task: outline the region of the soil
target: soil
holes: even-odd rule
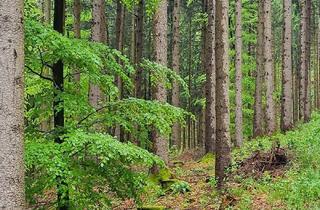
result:
[[[252,177],[256,179],[257,179],[261,178],[267,171],[272,177],[278,177],[283,175],[287,168],[286,166],[288,165],[289,161],[289,157],[287,153],[286,149],[278,147],[273,147],[270,151],[266,152],[260,151],[256,151],[252,156],[245,160],[241,162],[239,167],[236,173],[246,178]]]

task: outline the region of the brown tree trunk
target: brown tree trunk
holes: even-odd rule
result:
[[[291,130],[293,127],[293,88],[292,81],[293,83],[292,70],[292,35],[291,33],[292,29],[292,25],[291,21],[292,17],[292,5],[291,0],[283,0],[283,27],[282,60],[282,89],[281,112],[281,130],[284,132]]]
[[[263,94],[264,68],[263,64],[264,60],[263,54],[264,54],[263,45],[264,47],[264,17],[263,10],[264,12],[263,6],[264,8],[263,0],[259,0],[259,6],[258,4],[259,13],[258,11],[259,18],[257,30],[257,36],[256,57],[256,78],[255,82],[254,109],[253,135],[254,138],[260,136],[262,136],[264,133],[263,117],[264,117],[263,111],[262,94]]]
[[[154,35],[154,41],[155,61],[159,64],[164,65],[162,66],[167,66],[167,0],[161,0],[157,9],[154,15],[154,21],[153,25]],[[168,151],[168,140],[163,137],[160,134],[156,129],[153,129],[152,133],[153,149],[154,153],[159,156],[167,163],[169,162]],[[153,91],[153,98],[158,101],[162,103],[166,103],[167,96],[167,92],[163,83],[158,83]]]
[[[215,58],[216,68],[216,165],[215,169],[216,175],[218,182],[217,186],[220,190],[224,185],[224,180],[226,176],[226,169],[230,166],[231,160],[231,153],[230,130],[229,126],[230,124],[229,101],[229,65],[228,26],[228,10],[229,6],[228,4],[228,0],[216,0],[216,28],[215,32],[216,42],[215,40],[216,46]]]
[[[23,146],[24,120],[23,110],[24,104],[24,81],[23,77],[24,61],[23,4],[23,0],[1,0],[0,7],[0,22],[1,26],[0,35],[0,93],[0,154],[0,209],[15,209],[19,210],[25,209],[24,176]]]
[[[123,53],[124,43],[124,25],[125,13],[125,9],[120,0],[118,0],[117,3],[117,11],[116,26],[115,24],[116,30],[116,41],[115,39],[116,45],[116,49]],[[116,78],[115,82],[119,91],[119,99],[122,99],[123,97],[123,85],[120,76],[116,76]],[[123,137],[123,133],[120,125],[116,125],[114,134],[119,140],[123,140],[122,137]]]
[[[305,90],[305,97],[304,116],[304,122],[309,122],[311,118],[311,90],[310,79],[311,61],[311,38],[312,34],[311,25],[311,13],[312,15],[311,9],[312,5],[311,4],[311,0],[306,0],[306,61]]]
[[[140,0],[138,6],[136,15],[135,20],[136,25],[135,30],[135,38],[134,51],[135,49],[134,58],[134,62],[137,66],[137,71],[135,81],[135,96],[138,98],[142,98],[144,97],[143,86],[143,70],[138,66],[141,62],[143,57],[143,45],[144,35],[143,31],[144,27],[144,0]]]
[[[206,31],[205,36],[205,64],[204,64],[206,75],[206,82],[205,93],[206,97],[205,124],[205,149],[206,153],[215,153],[216,131],[216,124],[215,95],[216,97],[215,90],[216,81],[215,58],[215,48],[214,50],[215,44],[215,0],[207,0],[208,23],[205,30]]]
[[[193,63],[192,58],[192,14],[190,11],[188,23],[189,21],[188,28],[188,40],[189,38],[188,45],[188,87],[189,91],[188,104],[188,110],[191,114],[192,112],[192,61]],[[191,117],[188,117],[188,149],[191,149],[192,147],[191,143],[192,141],[191,131],[192,129],[192,121]]]
[[[81,37],[81,0],[74,0],[73,4],[74,22],[73,26],[74,36],[75,38],[80,39]],[[74,82],[75,80],[78,84],[80,81],[80,72],[79,70],[75,70],[74,75]]]
[[[276,130],[276,121],[275,106],[274,95],[273,97],[275,86],[274,75],[274,71],[272,49],[272,27],[271,16],[272,18],[271,1],[264,1],[264,65],[266,76],[265,74],[266,86],[266,112],[267,134],[269,135],[273,134]]]
[[[93,18],[92,25],[92,41],[104,43],[108,42],[107,41],[106,24],[105,5],[105,1],[103,0],[93,0],[92,6],[93,4],[92,14]],[[94,108],[98,108],[99,104],[103,97],[100,89],[98,85],[90,82],[89,87],[89,102]]]
[[[180,72],[180,26],[179,28],[180,22],[180,8],[181,0],[174,0],[173,17],[173,30],[172,61],[172,68],[179,76]],[[179,123],[175,123],[173,126],[172,133],[172,145],[176,147],[180,150],[181,146],[181,128]],[[180,88],[179,84],[175,81],[173,82],[172,95],[172,105],[178,107],[180,107]]]
[[[317,31],[318,29],[317,46],[317,100],[318,98],[317,103],[317,109],[320,109],[320,20],[318,24],[318,28]],[[319,17],[320,19],[320,15],[319,13]],[[320,3],[319,6],[320,8]]]
[[[236,71],[236,103],[235,124],[235,138],[236,146],[239,147],[242,145],[243,139],[243,127],[242,98],[242,14],[241,16],[242,9],[242,5],[241,0],[236,0],[236,30],[235,34],[236,38],[236,44],[235,48],[236,52],[235,69]]]
[[[299,88],[299,118],[305,120],[305,109],[307,98],[307,89],[306,84],[307,78],[306,80],[307,74],[307,23],[307,0],[302,0],[301,3],[301,13],[300,34],[300,63],[300,69],[299,77],[300,75]]]

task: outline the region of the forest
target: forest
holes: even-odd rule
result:
[[[121,210],[130,209],[150,210],[181,209],[199,210],[222,209],[320,209],[320,0],[314,0],[0,0],[0,209],[9,210],[40,209],[76,210],[107,209]]]

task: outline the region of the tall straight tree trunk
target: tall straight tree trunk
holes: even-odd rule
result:
[[[134,54],[134,62],[137,66],[137,71],[135,81],[135,94],[137,98],[142,98],[144,97],[143,86],[143,69],[138,66],[141,62],[143,57],[143,49],[144,31],[143,33],[144,25],[144,0],[140,0],[137,9],[137,13],[135,17],[135,21],[136,25],[134,33],[135,41],[134,45],[134,49],[135,53]]]
[[[283,0],[283,26],[282,57],[282,89],[281,112],[281,130],[284,132],[288,131],[293,128],[293,88],[292,81],[293,83],[292,70],[292,25],[291,21],[292,17],[292,5],[291,0]]]
[[[220,190],[224,185],[224,180],[226,176],[226,169],[230,166],[231,160],[231,153],[230,130],[229,126],[230,124],[229,101],[229,62],[228,27],[228,10],[229,6],[228,4],[228,0],[216,0],[216,28],[215,32],[216,42],[215,40],[216,46],[215,58],[216,68],[216,165],[215,169],[216,175],[218,182],[217,186]]]
[[[124,27],[125,13],[125,9],[120,0],[118,0],[117,3],[117,13],[115,29],[116,27],[116,33],[115,48],[119,51],[123,53],[124,43]],[[119,99],[122,99],[123,97],[123,85],[120,76],[116,76],[115,82],[119,91]],[[123,133],[120,125],[116,125],[115,128],[114,134],[119,140],[123,140]],[[120,62],[119,59],[118,62]]]
[[[42,7],[43,17],[42,21],[47,24],[50,24],[51,22],[51,0],[43,0],[42,3]]]
[[[320,109],[320,20],[318,23],[318,27],[317,31],[318,29],[317,46],[317,83],[318,81],[317,86],[317,109]],[[319,13],[319,19],[320,17],[320,11]],[[319,4],[319,9],[320,7],[320,2]]]
[[[105,5],[105,1],[103,0],[93,0],[93,5],[92,14],[93,18],[92,27],[92,41],[104,43],[108,42],[107,41],[106,24]],[[89,87],[89,102],[94,108],[98,108],[99,104],[103,97],[99,86],[90,82]]]
[[[24,61],[24,51],[23,0],[1,0],[0,7],[0,22],[1,26],[0,35],[0,93],[0,125],[1,129],[0,134],[0,209],[14,209],[21,210],[26,208],[25,204],[24,181],[24,163],[23,159],[24,147],[23,137],[24,129],[24,117],[23,113],[24,101],[24,81],[23,77]]]
[[[266,112],[267,134],[271,135],[272,134],[276,131],[276,122],[275,103],[273,94],[274,94],[275,87],[274,74],[275,76],[274,69],[273,57],[272,48],[272,25],[271,18],[272,14],[271,5],[271,1],[266,0],[265,2],[264,0],[264,65],[266,76],[265,74],[266,86]]]
[[[43,13],[42,22],[48,25],[51,23],[51,0],[43,0],[42,3],[42,11]],[[42,120],[40,123],[40,130],[46,132],[50,130],[51,126],[52,117],[48,119]],[[42,103],[44,104],[41,104],[41,108],[43,111],[48,109],[48,107],[46,103]],[[50,74],[48,68],[44,68],[44,75],[47,76]]]
[[[181,0],[174,0],[173,15],[173,36],[172,57],[172,68],[179,76],[180,72],[180,8]],[[173,126],[172,133],[172,145],[180,149],[181,145],[181,128],[179,123],[175,123]],[[173,82],[172,95],[172,105],[178,107],[180,107],[180,88],[179,84],[175,81]]]
[[[81,37],[81,0],[74,0],[73,4],[74,22],[73,26],[74,36],[75,38],[80,39]],[[80,72],[79,70],[75,70],[74,75],[74,81],[79,82],[80,82]]]
[[[311,65],[311,38],[312,40],[311,19],[312,14],[311,9],[312,5],[311,4],[311,0],[306,0],[306,48],[306,66],[305,85],[305,93],[306,97],[305,97],[304,116],[304,122],[309,122],[311,117],[311,93],[310,77]]]
[[[205,123],[205,149],[206,153],[215,153],[216,133],[216,124],[215,95],[216,97],[215,90],[216,81],[215,58],[215,48],[214,50],[215,44],[215,0],[207,0],[208,23],[205,30],[205,62],[204,66],[206,75],[206,81],[205,94],[206,98]]]
[[[242,102],[242,14],[241,16],[242,8],[242,0],[236,0],[236,30],[235,34],[236,38],[236,47],[235,45],[236,55],[235,65],[236,75],[236,103],[235,124],[235,134],[236,146],[239,147],[242,145],[243,139],[243,123]]]
[[[53,106],[54,118],[54,128],[56,132],[55,142],[59,144],[63,143],[62,135],[64,134],[64,101],[61,95],[64,90],[64,65],[62,60],[58,60],[53,66],[53,74],[54,98]],[[64,34],[65,18],[65,0],[54,0],[54,19],[53,28],[58,32],[63,35]],[[57,181],[57,185],[58,207],[61,210],[65,210],[69,208],[69,195],[68,186],[62,178],[58,176]]]
[[[307,69],[307,4],[306,6],[307,0],[302,0],[301,3],[301,13],[300,34],[300,66],[299,71],[300,69],[299,77],[300,75],[299,88],[299,115],[300,119],[305,120],[305,107],[307,99],[307,89],[306,85]]]
[[[167,0],[161,0],[157,9],[154,16],[153,31],[154,29],[154,43],[155,61],[159,64],[164,65],[162,66],[167,66]],[[168,140],[163,137],[160,134],[155,128],[152,132],[153,150],[155,154],[159,156],[163,159],[165,163],[169,163],[168,150]],[[153,94],[153,98],[158,101],[162,103],[166,103],[167,96],[167,92],[164,83],[159,83],[154,87]]]
[[[263,61],[264,63],[264,56],[263,58],[264,52],[263,48],[264,44],[264,13],[263,15],[264,8],[263,10],[264,5],[263,0],[259,0],[259,4],[258,7],[259,11],[258,13],[259,17],[257,31],[256,62],[256,77],[255,81],[254,110],[253,134],[253,138],[260,136],[262,136],[264,133],[263,117],[264,117],[263,111],[262,94],[263,94],[264,68]]]
[[[191,114],[192,112],[192,13],[190,13],[188,23],[189,21],[188,28],[188,40],[189,38],[188,45],[188,86],[189,90],[188,105],[188,110]],[[191,149],[192,147],[191,143],[192,139],[191,133],[192,127],[192,121],[191,117],[188,117],[188,148]]]

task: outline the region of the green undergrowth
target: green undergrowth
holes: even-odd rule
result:
[[[277,134],[271,137],[265,137],[246,143],[241,149],[235,150],[233,154],[234,160],[234,168],[236,168],[236,164],[248,157],[255,151],[259,150],[266,151],[270,150],[275,142],[279,142],[282,148],[286,149],[290,159],[290,162],[284,175],[279,177],[272,177],[269,173],[265,173],[261,179],[255,180],[252,178],[243,179],[239,176],[240,182],[240,186],[229,182],[229,189],[227,193],[237,200],[236,204],[230,205],[230,209],[251,209],[259,207],[263,202],[264,208],[273,209],[315,209],[320,208],[320,131],[320,114],[315,114],[311,122],[307,124],[300,125],[296,130],[283,134]]]
[[[214,155],[206,155],[201,159],[189,162],[185,162],[170,169],[174,176],[166,170],[162,172],[160,178],[168,180],[173,179],[182,180],[171,186],[171,191],[164,189],[159,183],[149,182],[147,189],[148,195],[144,200],[144,204],[165,205],[167,209],[182,208],[207,209],[217,209],[222,207],[224,209],[320,209],[320,118],[320,114],[315,114],[311,122],[307,124],[299,125],[296,129],[285,134],[278,133],[270,137],[263,137],[251,141],[247,141],[241,149],[235,149],[232,153],[233,161],[230,173],[234,174],[240,163],[250,157],[257,151],[262,151],[266,152],[271,150],[273,146],[280,144],[281,148],[285,149],[287,155],[290,161],[284,168],[280,176],[274,176],[269,172],[265,172],[262,177],[258,179],[241,177],[240,175],[234,175],[227,183],[227,190],[221,196],[214,190],[216,182],[213,175],[214,169]],[[204,178],[198,177],[204,174]],[[189,179],[194,181],[188,183]]]

